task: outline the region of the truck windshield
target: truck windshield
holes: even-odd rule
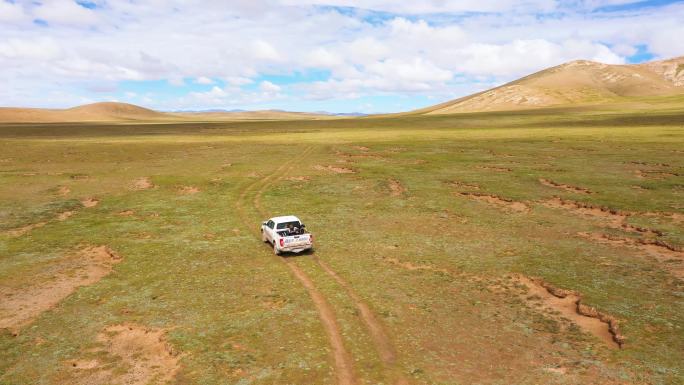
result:
[[[280,230],[287,228],[289,226],[293,228],[297,227],[297,228],[301,227],[301,225],[299,221],[294,221],[290,222],[286,222],[278,223],[277,225],[277,229]]]

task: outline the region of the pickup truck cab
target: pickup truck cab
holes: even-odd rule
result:
[[[284,252],[288,252],[299,253],[306,250],[311,250],[313,247],[313,235],[307,231],[305,225],[295,216],[278,216],[263,222],[261,226],[262,241],[273,245],[274,254],[279,255]]]

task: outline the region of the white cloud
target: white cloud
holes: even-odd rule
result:
[[[622,64],[625,60],[614,53],[606,46],[592,42],[570,40],[558,43],[554,43],[541,39],[532,40],[516,40],[508,44],[499,45],[491,44],[471,44],[456,52],[455,56],[460,58],[455,65],[457,71],[468,74],[475,75],[489,74],[493,76],[512,77],[521,74],[528,73],[576,59],[587,59],[612,64]]]
[[[21,5],[17,3],[12,3],[4,1],[0,1],[0,22],[12,23],[17,22],[25,21],[28,17],[25,13]]]
[[[451,12],[455,13],[462,12],[502,12],[517,9],[533,9],[549,11],[555,8],[556,1],[552,0],[529,0],[525,1],[505,0],[469,0],[449,1],[439,0],[417,1],[373,0],[320,0],[314,3],[321,5],[349,7],[353,7],[371,10],[405,14],[421,14]],[[295,5],[307,5],[315,2],[308,0],[283,0],[281,3]]]
[[[611,48],[614,53],[621,56],[629,57],[635,55],[638,51],[637,47],[627,44],[618,43]]]
[[[262,40],[258,40],[253,43],[252,49],[252,53],[255,59],[262,60],[279,61],[281,57],[277,50],[269,43]]]
[[[205,85],[209,85],[214,84],[214,81],[210,78],[203,76],[201,76],[195,79],[195,83]]]
[[[653,53],[662,58],[668,58],[674,56],[680,56],[684,54],[684,39],[680,38],[684,35],[684,26],[681,22],[684,18],[677,22],[673,22],[673,20],[663,20],[659,27],[654,29],[648,39],[648,46]]]
[[[308,57],[307,64],[312,67],[331,68],[335,68],[343,65],[344,61],[342,57],[338,54],[324,48],[317,48],[307,54],[307,59]]]
[[[390,59],[380,62],[373,63],[367,67],[369,73],[376,76],[390,79],[397,82],[416,83],[444,82],[450,80],[453,76],[451,72],[437,67],[432,63],[421,58],[414,58],[413,60],[407,61],[394,59]]]
[[[93,25],[97,24],[99,19],[96,13],[91,10],[79,5],[74,1],[70,0],[47,0],[35,8],[33,15],[38,18],[46,21],[51,24],[54,23],[74,26]]]
[[[281,91],[281,87],[269,81],[262,81],[259,86],[260,90],[264,92],[271,93],[276,93]]]
[[[4,56],[6,58],[18,61],[31,61],[31,63],[53,60],[59,57],[62,51],[60,47],[54,39],[47,38],[16,39],[12,38],[2,42],[0,40],[0,57]]]
[[[268,81],[263,81],[259,87],[259,91],[252,91],[246,92],[237,87],[229,86],[222,88],[214,85],[211,90],[204,92],[192,92],[187,96],[175,101],[173,105],[166,105],[165,108],[172,109],[191,109],[214,108],[235,108],[270,102],[282,99],[282,95],[279,93],[280,87]]]
[[[236,86],[240,86],[244,85],[251,84],[254,82],[253,80],[245,77],[237,76],[230,76],[225,78],[225,81],[230,84]]]
[[[569,60],[587,59],[620,64],[642,44],[661,58],[684,54],[684,4],[609,13],[587,11],[629,2],[620,0],[594,0],[565,2],[549,0],[442,1],[401,2],[386,0],[261,0],[229,2],[186,0],[133,2],[126,0],[98,1],[95,9],[87,9],[70,0],[18,1],[12,3],[0,0],[0,92],[0,105],[60,105],[92,97],[84,85],[125,81],[159,80],[195,88],[197,84],[215,86],[209,92],[188,94],[176,102],[180,105],[211,103],[218,105],[243,102],[263,103],[284,98],[352,98],[367,95],[421,95],[438,97],[478,90],[486,84],[499,83]],[[278,85],[263,80],[266,75],[295,76],[312,72],[330,75],[330,79],[302,80],[302,84],[288,85],[286,94]],[[373,18],[372,11],[344,12],[314,6],[323,4],[397,13],[392,17]],[[33,19],[47,20],[48,26],[35,25]],[[556,13],[541,18],[538,13],[551,11]],[[447,13],[473,12],[451,17]],[[255,82],[256,87],[244,87]]]

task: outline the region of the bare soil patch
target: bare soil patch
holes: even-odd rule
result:
[[[563,190],[568,192],[584,194],[592,194],[592,192],[588,189],[581,187],[574,186],[555,182],[544,178],[538,179],[541,184],[545,186]]]
[[[74,369],[92,369],[97,367],[100,363],[98,360],[94,359],[90,360],[75,360],[67,362],[68,366]]]
[[[135,213],[135,211],[131,210],[125,210],[117,213],[117,215],[126,217],[129,216],[133,216]]]
[[[680,248],[669,244],[661,240],[624,238],[605,234],[590,233],[582,232],[577,236],[597,242],[618,247],[628,247],[639,250],[645,254],[654,258],[661,263],[663,267],[674,275],[680,278],[684,278],[684,251]]]
[[[552,373],[559,375],[564,375],[567,373],[568,369],[569,368],[563,367],[547,367],[542,370]]]
[[[624,231],[638,233],[653,236],[663,236],[662,232],[658,230],[645,228],[632,225],[627,222],[627,218],[635,213],[617,210],[585,203],[562,199],[562,198],[555,197],[541,203],[547,207],[567,210],[579,215],[588,216],[603,219],[606,227],[623,230]]]
[[[132,186],[134,190],[146,190],[152,188],[156,186],[150,181],[152,180],[148,177],[142,177],[133,181],[133,186]]]
[[[506,167],[494,166],[477,166],[478,169],[488,170],[492,171],[501,172],[512,172],[512,169]]]
[[[87,198],[80,201],[82,205],[86,208],[90,208],[95,207],[99,204],[99,200],[95,198],[89,197],[91,198]]]
[[[94,284],[111,272],[114,265],[120,262],[121,258],[106,246],[90,246],[66,257],[55,267],[46,272],[34,277],[30,286],[18,288],[6,287],[0,287],[0,328],[7,328],[16,332],[24,326],[30,323],[43,312],[55,307],[58,303],[71,294],[79,287]]]
[[[626,339],[620,332],[617,319],[609,315],[605,314],[590,306],[583,304],[581,295],[576,292],[558,288],[540,279],[518,275],[513,277],[514,281],[525,286],[528,290],[521,295],[525,301],[534,303],[547,309],[551,315],[569,320],[585,331],[614,347],[622,347]]]
[[[74,376],[78,379],[76,383],[85,385],[114,384],[141,385],[166,384],[172,380],[180,368],[179,356],[166,340],[166,331],[162,329],[154,329],[134,324],[122,324],[105,328],[97,337],[97,342],[102,346],[92,353],[108,357],[108,361],[114,361],[115,365],[102,363],[96,359],[85,359],[67,362],[67,365],[75,371]]]
[[[377,154],[364,153],[362,154],[353,154],[349,156],[350,158],[369,159],[384,159],[386,158],[381,155]]]
[[[309,181],[311,178],[307,176],[291,176],[284,179],[291,181]]]
[[[406,191],[405,187],[398,181],[394,179],[390,179],[388,183],[389,183],[390,195],[394,197],[398,197],[404,194]]]
[[[385,159],[385,157],[380,154],[375,153],[371,153],[367,152],[371,149],[366,149],[368,150],[361,150],[364,152],[354,154],[338,151],[335,152],[336,155],[346,160],[358,158],[359,159]]]
[[[60,186],[58,189],[58,194],[63,197],[68,195],[71,191],[71,190],[69,187],[65,186]]]
[[[178,193],[182,195],[192,195],[200,192],[201,191],[199,188],[192,186],[182,186],[178,189]]]
[[[13,229],[7,231],[6,233],[11,237],[19,237],[26,234],[35,229],[38,228],[45,226],[49,222],[40,222],[32,224]]]
[[[340,167],[331,165],[325,166],[320,165],[316,165],[315,164],[314,169],[321,171],[330,171],[334,173],[343,174],[348,174],[357,173],[353,169],[344,167]]]
[[[497,206],[503,208],[512,210],[518,212],[525,212],[529,211],[529,207],[525,203],[504,198],[493,195],[484,194],[468,192],[460,192],[459,194],[467,197],[471,199],[483,202]]]
[[[634,172],[637,177],[641,179],[651,179],[658,180],[667,179],[667,178],[680,176],[680,174],[663,171],[653,170],[635,170]]]
[[[668,164],[662,163],[652,163],[640,161],[630,161],[629,164],[639,165],[646,166],[665,167],[672,167]]]
[[[64,211],[66,212],[59,213],[56,218],[59,221],[63,221],[69,218],[74,215],[75,212],[73,211]]]

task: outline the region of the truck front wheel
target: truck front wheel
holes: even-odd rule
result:
[[[264,243],[268,243],[269,242],[264,231],[262,229],[261,234],[262,240]]]

